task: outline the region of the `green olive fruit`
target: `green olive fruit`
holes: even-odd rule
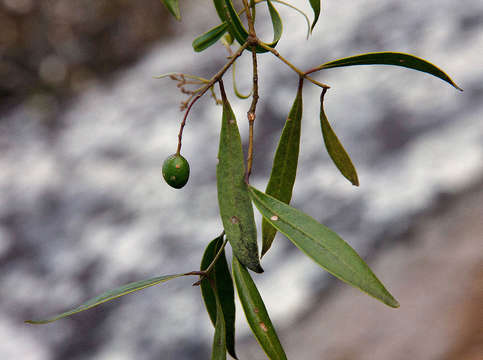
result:
[[[178,154],[171,154],[164,162],[162,168],[162,173],[165,180],[171,187],[178,189],[183,187],[187,183],[189,176],[189,172],[190,170],[188,161],[182,156]]]

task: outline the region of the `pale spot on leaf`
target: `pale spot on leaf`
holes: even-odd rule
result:
[[[239,219],[235,216],[232,216],[231,219],[232,224],[237,224],[239,223]]]
[[[279,219],[278,216],[274,215],[270,218],[272,221],[277,221]]]

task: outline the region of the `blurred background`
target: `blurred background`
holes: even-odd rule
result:
[[[186,99],[171,80],[153,77],[173,71],[211,77],[225,62],[226,50],[219,43],[203,53],[193,53],[190,42],[198,35],[218,23],[210,2],[180,2],[183,22],[176,22],[159,1],[91,0],[0,0],[0,340],[0,358],[38,360],[91,359],[209,359],[213,330],[192,279],[178,279],[111,302],[59,322],[41,326],[25,325],[24,320],[48,316],[71,308],[93,296],[127,282],[198,269],[204,246],[221,231],[215,188],[215,172],[221,111],[207,95],[194,106],[184,133],[182,154],[191,162],[191,177],[187,187],[176,191],[163,182],[160,169],[164,158],[175,151],[180,119],[179,104]],[[319,89],[307,82],[304,88],[304,112],[300,163],[292,204],[334,229],[366,259],[401,305],[396,311],[332,278],[280,235],[263,261],[264,275],[253,275],[290,359],[368,359],[474,360],[483,358],[483,120],[483,3],[479,0],[406,2],[391,0],[359,0],[350,2],[324,1],[320,21],[308,41],[303,17],[277,4],[285,23],[285,34],[276,49],[300,68],[307,69],[333,59],[371,51],[403,51],[423,57],[445,70],[465,92],[460,92],[438,79],[412,70],[380,66],[329,70],[314,77],[332,86],[326,97],[326,113],[358,169],[361,187],[355,188],[338,173],[323,148],[319,125]],[[298,77],[271,55],[259,56],[260,96],[256,125],[255,163],[251,182],[259,188],[265,188],[277,140],[296,92]],[[238,307],[237,334],[239,359],[262,359],[266,358],[247,329],[242,311]],[[236,69],[240,91],[249,92],[251,75],[249,56],[242,56]],[[250,102],[238,100],[230,90],[228,94],[238,118],[243,139],[247,138],[245,115]],[[261,24],[257,29],[263,38],[271,38],[271,27]],[[312,15],[308,1],[296,1],[296,5]],[[267,17],[263,4],[256,16]]]

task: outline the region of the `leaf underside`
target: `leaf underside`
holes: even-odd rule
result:
[[[396,307],[400,305],[388,291],[358,254],[342,239],[334,232],[311,217],[292,207],[250,186],[249,189],[251,197],[255,205],[267,221],[286,236],[301,250],[319,265],[338,278],[356,287],[386,304],[392,307]]]

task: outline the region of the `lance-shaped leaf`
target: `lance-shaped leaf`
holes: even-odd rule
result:
[[[321,95],[321,102],[320,119],[323,138],[326,148],[331,158],[344,177],[346,177],[354,186],[359,186],[358,176],[355,168],[349,156],[329,123],[324,110],[323,102],[325,93],[328,90],[324,88]]]
[[[302,96],[303,80],[301,77],[299,84],[295,100],[286,120],[276,151],[268,184],[265,192],[270,195],[283,202],[288,204],[291,200],[293,188],[295,181],[298,162],[301,129],[302,109],[303,105]],[[267,221],[263,218],[262,223],[262,256],[269,250],[276,234],[276,229]]]
[[[228,27],[226,23],[222,23],[196,38],[192,44],[193,48],[196,52],[200,52],[204,50],[212,45],[220,39],[226,31],[227,27]]]
[[[249,189],[252,200],[263,216],[279,231],[285,235],[301,250],[318,264],[336,277],[358,288],[393,308],[400,305],[388,291],[358,254],[341,238],[334,232],[311,217],[292,207],[250,186]]]
[[[216,305],[216,317],[214,338],[213,340],[212,355],[211,360],[225,360],[227,348],[226,347],[226,326],[224,317],[221,305],[220,298],[216,290],[216,285],[213,290],[214,290]]]
[[[322,2],[319,0],[309,0],[311,6],[314,12],[314,19],[311,27],[311,31],[313,31],[313,29],[315,26],[318,20],[320,13],[321,6],[320,2]]]
[[[142,281],[134,282],[124,285],[116,289],[105,292],[98,296],[89,300],[73,309],[46,319],[40,320],[29,320],[24,322],[34,324],[46,324],[89,309],[111,300],[128,294],[137,291],[159,284],[172,279],[186,275],[187,274],[176,274],[174,275],[169,275],[161,276]]]
[[[243,265],[233,256],[233,274],[238,294],[248,323],[257,340],[267,355],[270,360],[280,360],[287,359],[286,355],[280,342],[262,299],[249,273]]]
[[[263,272],[259,262],[256,227],[254,219],[253,207],[249,197],[247,184],[244,179],[245,171],[244,158],[240,136],[235,116],[228,101],[221,81],[219,81],[223,106],[222,127],[221,126],[217,171],[217,184],[219,208],[226,236],[236,257],[248,268],[256,272]]]
[[[229,270],[224,249],[215,264],[208,278],[205,278],[200,285],[202,296],[209,315],[214,326],[216,326],[217,318],[217,304],[216,297],[218,296],[224,319],[226,336],[226,347],[230,355],[236,359],[235,346],[235,312],[234,291],[233,282]],[[205,251],[201,263],[201,270],[206,270],[216,256],[223,243],[223,235],[210,242]],[[216,292],[214,292],[209,280],[213,281],[215,286]]]
[[[311,72],[330,68],[358,65],[392,65],[404,67],[416,70],[430,74],[443,80],[450,84],[457,89],[463,91],[460,87],[454,83],[452,79],[443,71],[431,63],[425,60],[410,54],[395,52],[376,52],[374,53],[368,53],[349,57],[340,59],[323,64],[317,67]]]
[[[245,28],[238,14],[233,5],[232,0],[213,0],[216,10],[221,21],[227,23],[228,27],[228,32],[242,45],[247,41],[249,33]],[[267,0],[267,5],[271,19],[274,34],[272,42],[264,45],[271,47],[275,47],[280,39],[282,34],[283,28],[281,17],[270,0]],[[255,47],[257,53],[263,53],[268,51],[259,45]]]
[[[167,8],[172,15],[179,21],[181,20],[181,18],[179,6],[179,0],[161,0],[163,3]]]

